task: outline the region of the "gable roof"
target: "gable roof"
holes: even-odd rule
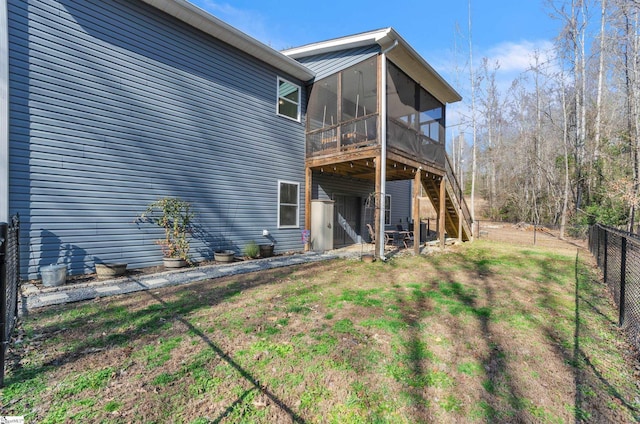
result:
[[[260,42],[196,6],[185,0],[141,0],[196,28],[280,70],[302,81],[309,81],[315,76],[313,72],[298,62],[282,54],[276,50]]]
[[[337,51],[297,58],[297,60],[311,70],[316,74],[315,81],[319,80],[362,62],[380,53],[380,47],[376,44],[372,45]]]
[[[462,99],[459,93],[448,84],[446,80],[433,69],[392,27],[377,30],[310,44],[285,50],[281,52],[294,59],[302,60],[306,57],[332,53],[344,50],[373,45],[378,45],[382,51],[391,47],[386,56],[397,65],[414,80],[443,103],[453,103]]]

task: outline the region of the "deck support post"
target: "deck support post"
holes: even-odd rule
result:
[[[381,156],[379,153],[375,158],[375,190],[374,199],[375,197],[374,221],[375,247],[376,256],[383,260],[384,254],[379,252],[384,252],[384,237],[380,237],[381,231],[380,223],[381,219],[380,217],[385,211],[380,209],[384,200],[382,192],[382,175]]]
[[[305,219],[304,230],[311,230],[311,209],[312,187],[312,177],[313,173],[311,167],[307,166],[305,168]],[[311,247],[310,244],[311,237],[309,237],[307,241],[304,245],[304,251],[309,251]]]
[[[413,184],[413,209],[412,213],[413,219],[413,228],[414,244],[413,246],[415,254],[420,254],[421,241],[421,236],[420,207],[420,203],[419,199],[421,192],[421,187],[422,183],[421,178],[422,172],[421,168],[418,168],[415,174]]]

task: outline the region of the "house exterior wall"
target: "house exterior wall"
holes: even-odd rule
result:
[[[386,226],[387,229],[395,230],[398,224],[402,225],[403,229],[408,229],[408,219],[411,219],[412,215],[412,180],[404,180],[402,181],[387,181],[386,186],[386,194],[391,196],[391,210],[390,225]]]
[[[276,115],[277,81],[278,75],[304,88],[304,84],[141,2],[126,0],[8,0],[9,68],[10,74],[9,211],[21,213],[21,273],[29,278],[37,278],[39,267],[54,263],[68,263],[71,273],[92,272],[94,262],[123,261],[133,268],[160,264],[161,251],[154,241],[162,236],[160,229],[133,221],[151,202],[165,196],[177,196],[194,204],[199,231],[192,245],[192,255],[196,260],[210,257],[214,249],[231,248],[239,252],[246,241],[262,241],[262,229],[268,229],[276,243],[276,251],[303,250],[299,228],[277,229],[278,180],[300,183],[300,223],[304,222],[304,108],[301,123]]]
[[[376,191],[373,182],[346,178],[325,173],[313,172],[312,199],[329,200],[334,200],[336,195],[341,195],[360,198],[362,202],[361,215],[360,235],[365,242],[369,240],[366,224],[371,224],[374,228],[374,211],[373,202],[367,202],[368,197]],[[395,230],[397,224],[402,223],[404,229],[408,228],[407,218],[412,218],[412,183],[409,179],[405,181],[387,181],[386,186],[386,194],[391,196],[391,223],[385,228]]]
[[[6,0],[0,0],[0,222],[10,222],[8,205],[9,201],[9,132],[8,128],[9,118],[9,109],[8,86],[9,75],[8,60],[8,13]]]

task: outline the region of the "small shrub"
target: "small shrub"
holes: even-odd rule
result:
[[[258,257],[260,253],[260,249],[258,245],[255,241],[251,240],[244,248],[244,252],[245,256],[249,257],[254,259]]]

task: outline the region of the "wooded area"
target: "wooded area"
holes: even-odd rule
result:
[[[457,169],[462,170],[462,158],[467,158],[465,169],[466,192],[473,197],[481,196],[488,202],[488,218],[533,223],[560,227],[561,234],[584,235],[588,224],[598,222],[635,232],[639,231],[640,179],[639,152],[640,142],[640,0],[543,0],[550,19],[558,20],[561,29],[555,38],[553,53],[539,51],[531,57],[530,67],[511,83],[508,89],[501,90],[495,79],[501,64],[485,58],[474,68],[471,43],[469,43],[469,63],[472,98],[464,99],[470,109],[468,126],[473,129],[473,139],[463,155],[461,136],[453,140],[452,156]],[[478,211],[471,210],[477,220]]]

